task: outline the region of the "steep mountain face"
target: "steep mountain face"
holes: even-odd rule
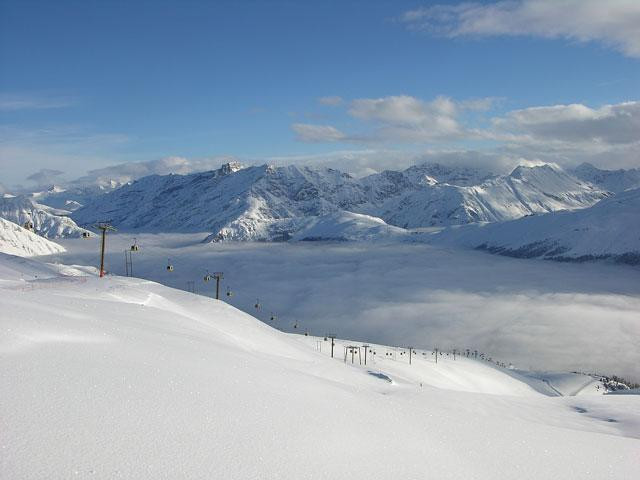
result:
[[[37,234],[47,238],[76,237],[82,236],[84,232],[89,232],[79,227],[71,218],[67,217],[68,211],[60,210],[44,205],[37,203],[31,198],[24,196],[13,197],[11,196],[6,196],[0,199],[0,217],[22,226],[29,222],[33,224],[33,231]]]
[[[32,232],[10,221],[0,218],[0,252],[2,253],[24,257],[60,253],[66,251],[63,247]]]
[[[123,230],[156,231],[211,232],[210,240],[287,240],[307,226],[309,218],[329,215],[338,212],[351,212],[381,218],[388,224],[404,228],[463,224],[481,221],[497,221],[516,218],[532,213],[587,207],[604,197],[606,193],[551,166],[517,168],[510,175],[494,176],[472,169],[453,169],[435,165],[412,167],[402,172],[387,171],[359,179],[333,169],[289,166],[277,167],[263,165],[245,168],[226,166],[216,171],[186,175],[149,176],[100,197],[72,214],[78,223],[90,223],[107,219]],[[479,185],[467,185],[479,181]]]
[[[636,168],[627,170],[621,169],[612,171],[599,169],[588,163],[583,163],[570,172],[576,177],[599,187],[605,190],[616,193],[635,188],[640,188],[640,169]]]
[[[632,189],[605,199],[590,208],[573,211],[563,211],[531,216],[507,222],[491,224],[469,225],[458,228],[446,229],[432,237],[433,242],[469,247],[509,256],[528,258],[538,257],[547,259],[580,261],[599,259],[612,259],[616,261],[635,265],[640,264],[640,189]]]

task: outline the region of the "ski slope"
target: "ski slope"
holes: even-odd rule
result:
[[[438,477],[444,479],[632,478],[640,467],[640,398],[636,395],[559,397],[541,391],[542,377],[528,376],[476,360],[443,358],[436,364],[430,352],[417,351],[411,366],[394,347],[373,346],[377,353],[367,366],[345,360],[339,348],[354,341],[338,341],[336,358],[330,358],[325,339],[283,333],[224,303],[173,289],[146,280],[108,276],[99,280],[92,269],[51,265],[0,254],[1,352],[0,375],[0,471],[5,478],[166,478],[319,479],[361,476],[371,479]]]

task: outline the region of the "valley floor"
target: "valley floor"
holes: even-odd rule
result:
[[[443,357],[436,365],[431,351],[418,349],[409,366],[406,350],[374,344],[366,366],[343,356],[348,341],[337,341],[333,360],[325,338],[282,333],[225,303],[135,278],[110,277],[98,279],[93,269],[45,264],[0,254],[0,300],[2,306],[0,429],[0,475],[4,478],[195,478],[282,479],[371,478],[448,479],[633,478],[640,468],[640,398],[636,395],[598,395],[589,377],[574,375],[543,377],[502,369],[476,359]],[[557,393],[580,393],[569,397]]]

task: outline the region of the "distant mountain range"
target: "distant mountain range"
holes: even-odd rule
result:
[[[621,169],[612,171],[599,169],[588,163],[584,163],[571,170],[571,173],[577,178],[590,183],[610,192],[617,193],[636,188],[640,188],[640,169],[636,168],[627,170]]]
[[[102,178],[99,185],[75,183],[15,197],[6,194],[0,200],[0,216],[21,225],[28,221],[33,222],[35,232],[49,238],[79,236],[97,221],[109,220],[123,232],[209,232],[204,241],[374,240],[383,239],[437,242],[481,249],[512,256],[549,258],[559,260],[586,260],[594,258],[610,258],[636,264],[640,249],[640,237],[634,228],[640,221],[640,169],[606,171],[585,163],[566,171],[555,165],[519,166],[507,175],[498,175],[480,169],[429,164],[414,166],[402,171],[385,171],[359,179],[334,169],[291,166],[278,167],[267,165],[246,167],[233,162],[211,171],[188,174],[150,175],[122,185]]]
[[[555,166],[518,167],[508,175],[495,175],[475,169],[447,167],[436,164],[418,166],[402,171],[387,171],[359,179],[334,169],[290,166],[283,167],[261,166],[243,167],[235,162],[215,171],[185,175],[149,176],[97,197],[71,214],[79,224],[89,224],[99,219],[109,219],[122,230],[156,232],[211,232],[210,240],[278,240],[291,238],[307,225],[307,218],[346,212],[352,212],[380,218],[392,226],[407,228],[459,225],[477,222],[494,222],[514,219],[530,214],[588,207],[608,196],[608,192],[575,177]]]

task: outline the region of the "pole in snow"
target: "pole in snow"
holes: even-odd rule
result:
[[[408,347],[407,347],[409,351],[409,363],[411,366],[412,362],[412,354],[414,347],[410,346]]]
[[[223,277],[224,279],[223,272],[215,272],[214,271],[213,276],[216,280],[216,295],[215,297],[218,301],[219,299],[219,293],[220,281]]]
[[[367,364],[367,350],[369,349],[370,345],[365,344],[361,346],[364,348],[364,361],[365,367]]]
[[[104,268],[104,258],[106,239],[106,235],[107,231],[117,231],[113,226],[111,226],[109,222],[101,222],[94,226],[102,232],[101,246],[100,263],[100,275],[101,279],[105,275]]]
[[[334,356],[334,350],[336,334],[327,334],[326,337],[331,339],[331,358],[335,357]]]

